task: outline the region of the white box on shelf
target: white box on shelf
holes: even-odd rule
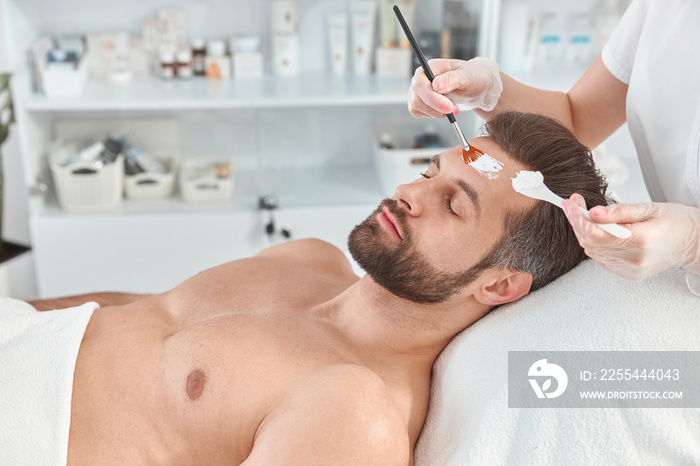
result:
[[[197,157],[183,162],[179,175],[180,192],[185,202],[202,203],[218,203],[230,201],[234,194],[234,172],[235,168],[229,160],[223,157]]]
[[[161,160],[167,168],[167,173],[150,173],[146,172],[125,176],[125,194],[127,198],[137,200],[160,199],[172,196],[174,192],[177,164],[176,156],[170,155],[160,155],[155,152],[154,156]]]
[[[41,68],[43,90],[45,95],[51,97],[76,96],[81,94],[87,80],[87,73],[89,54],[84,54],[76,66],[68,63],[63,64],[44,64]]]
[[[95,168],[95,161],[74,163],[68,166],[60,166],[52,162],[50,164],[51,171],[54,179],[58,201],[62,208],[69,212],[82,213],[107,211],[117,206],[121,203],[123,193],[124,175],[124,155],[119,155],[114,163],[108,163],[99,168]]]
[[[377,47],[375,57],[375,64],[376,74],[380,76],[402,78],[406,78],[413,75],[412,64],[413,52],[409,49],[391,47]]]
[[[264,72],[263,58],[261,52],[235,52],[233,55],[233,78],[256,78],[263,77]]]

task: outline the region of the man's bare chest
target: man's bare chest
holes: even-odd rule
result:
[[[238,314],[218,318],[187,328],[168,338],[163,347],[165,382],[173,403],[183,414],[180,422],[189,423],[195,418],[200,431],[214,430],[227,433],[229,440],[235,440],[246,456],[261,422],[272,413],[286,396],[315,372],[336,364],[357,363],[357,359],[326,329],[302,317],[278,315]]]
[[[126,331],[105,334],[91,341],[82,366],[92,367],[89,374],[76,371],[79,393],[89,395],[89,405],[77,398],[75,422],[96,417],[100,413],[106,413],[98,430],[90,428],[87,436],[95,443],[119,442],[138,446],[139,451],[168,452],[164,445],[177,443],[182,458],[186,452],[207,451],[210,456],[191,459],[216,464],[216,457],[245,459],[251,450],[258,427],[288,393],[316,371],[335,364],[354,363],[353,354],[325,327],[297,313],[256,312],[252,313],[216,312],[218,316],[205,319],[167,334],[151,329],[147,321],[143,325],[129,324]]]

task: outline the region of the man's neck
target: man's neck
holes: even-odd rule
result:
[[[438,304],[417,304],[395,296],[377,284],[368,276],[364,276],[340,295],[318,309],[319,316],[329,320],[362,354],[380,365],[413,370],[424,370],[429,372],[434,361],[442,350],[456,334],[489,311],[487,307],[470,298],[457,303],[454,299]]]

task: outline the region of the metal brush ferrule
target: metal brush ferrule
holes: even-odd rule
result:
[[[466,151],[469,151],[470,147],[458,124],[456,120],[454,122],[450,122],[455,132],[459,139],[463,149]]]

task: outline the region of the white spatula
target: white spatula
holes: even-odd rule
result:
[[[539,171],[535,172],[529,171],[520,171],[515,178],[512,179],[512,186],[515,191],[528,197],[549,202],[561,208],[561,204],[564,199],[552,192],[544,183],[543,176]],[[627,229],[615,223],[598,223],[593,221],[597,226],[614,236],[621,239],[625,239],[631,237],[631,232]],[[586,218],[590,219],[590,215],[587,209],[580,207],[579,208]]]

